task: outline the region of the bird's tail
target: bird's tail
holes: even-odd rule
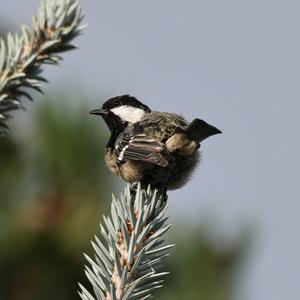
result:
[[[213,135],[222,133],[222,131],[200,119],[196,118],[189,124],[185,131],[187,136],[190,140],[192,140],[196,141],[200,143],[201,142],[207,138]]]

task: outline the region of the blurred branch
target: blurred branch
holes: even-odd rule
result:
[[[42,92],[40,87],[42,82],[47,82],[44,78],[40,76],[42,64],[57,64],[62,58],[57,54],[77,48],[70,43],[75,37],[79,35],[83,28],[80,24],[82,19],[80,3],[80,0],[41,0],[41,3],[38,15],[33,17],[32,29],[23,25],[21,34],[14,34],[9,33],[5,39],[0,38],[0,135],[4,135],[8,129],[6,122],[10,117],[9,113],[10,111],[22,108],[21,99],[23,96],[33,101],[31,95],[24,91],[24,88],[30,88]]]
[[[124,194],[118,199],[113,198],[111,206],[111,217],[104,217],[105,227],[100,224],[101,232],[101,241],[96,235],[95,240],[92,244],[95,251],[95,261],[86,255],[85,256],[92,268],[86,267],[86,275],[93,286],[95,297],[90,294],[81,284],[80,286],[81,290],[80,295],[83,300],[110,300],[114,299],[119,300],[147,299],[151,297],[151,292],[155,289],[162,287],[162,278],[166,273],[165,272],[159,273],[158,269],[161,265],[163,259],[170,254],[166,252],[175,245],[162,246],[163,241],[161,238],[163,234],[167,232],[171,225],[166,225],[166,219],[165,214],[167,210],[167,204],[164,196],[156,191],[151,190],[150,186],[146,192],[139,187],[135,195],[131,194],[128,186]]]

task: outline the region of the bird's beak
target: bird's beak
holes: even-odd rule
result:
[[[99,109],[95,109],[90,111],[89,113],[95,115],[99,115],[103,116],[108,114],[108,111],[104,110],[101,108]]]

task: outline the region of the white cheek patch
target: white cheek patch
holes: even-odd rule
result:
[[[111,109],[111,110],[114,114],[118,116],[122,119],[128,122],[133,123],[140,122],[143,117],[145,112],[142,109],[129,106],[125,105],[122,105],[122,106]]]

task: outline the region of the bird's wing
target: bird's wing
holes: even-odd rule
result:
[[[125,162],[127,160],[135,160],[148,162],[159,166],[166,167],[168,163],[167,159],[163,156],[161,152],[165,149],[161,143],[150,137],[144,134],[138,134],[131,136],[133,135],[124,136],[115,147],[115,152],[118,158],[118,162],[121,163]]]

